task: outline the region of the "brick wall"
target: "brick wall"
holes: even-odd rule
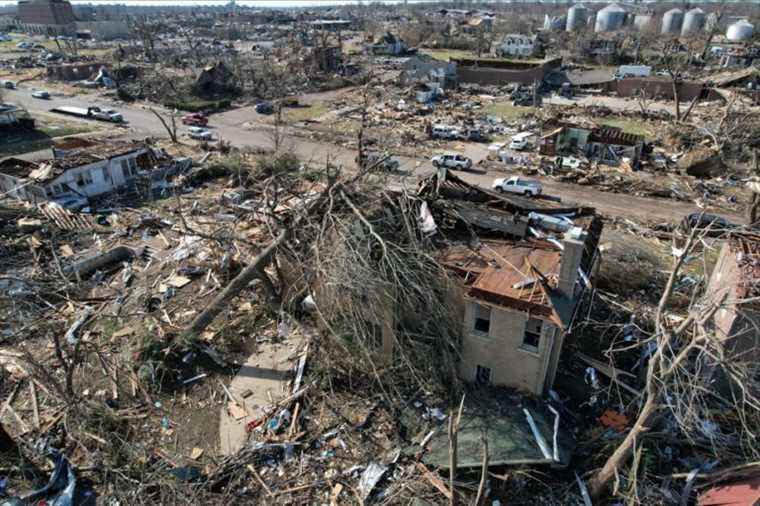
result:
[[[47,1],[38,1],[18,3],[18,17],[21,23],[26,24],[55,25],[63,25],[73,23],[76,19],[71,5],[68,1],[51,0]]]
[[[560,65],[561,61],[554,59],[532,67],[511,69],[512,68],[499,68],[490,66],[486,63],[476,66],[458,64],[457,69],[458,81],[465,83],[474,83],[488,85],[500,85],[508,83],[532,84],[537,80],[541,81],[550,70]]]
[[[629,78],[607,83],[607,91],[613,92],[622,97],[633,97],[639,95],[639,90],[645,90],[648,98],[653,99],[673,99],[673,90],[670,78]],[[677,85],[679,89],[681,101],[692,101],[694,97],[703,92],[703,84],[698,82],[682,82]],[[711,90],[707,90],[704,98],[712,100],[718,98],[717,94]]]

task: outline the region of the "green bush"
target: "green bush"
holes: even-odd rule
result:
[[[208,101],[202,100],[169,102],[165,104],[166,106],[180,110],[190,112],[198,112],[210,110],[220,110],[228,108],[231,106],[231,100],[227,99],[222,100]]]

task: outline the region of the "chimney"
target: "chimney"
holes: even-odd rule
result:
[[[573,299],[575,295],[575,287],[579,276],[578,272],[584,252],[586,233],[579,227],[573,227],[565,233],[562,241],[563,249],[561,259],[559,277],[557,289],[564,298]]]

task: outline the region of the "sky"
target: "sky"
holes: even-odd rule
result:
[[[243,6],[280,8],[305,7],[367,3],[374,0],[255,0],[237,0],[237,4]],[[120,4],[145,6],[168,5],[180,5],[184,6],[201,5],[224,5],[228,3],[228,0],[70,0],[72,4],[91,4],[95,5],[100,4]],[[15,5],[17,0],[0,0],[0,6]],[[379,0],[385,3],[402,3],[404,0]],[[423,1],[433,1],[431,0],[410,0],[410,3]]]

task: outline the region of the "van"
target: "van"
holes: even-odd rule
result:
[[[531,132],[522,132],[512,136],[510,144],[508,149],[519,151],[527,149],[530,145],[530,139],[535,135]]]
[[[643,65],[621,65],[615,73],[613,77],[614,79],[619,80],[623,79],[627,77],[648,77],[651,73],[651,67]]]

